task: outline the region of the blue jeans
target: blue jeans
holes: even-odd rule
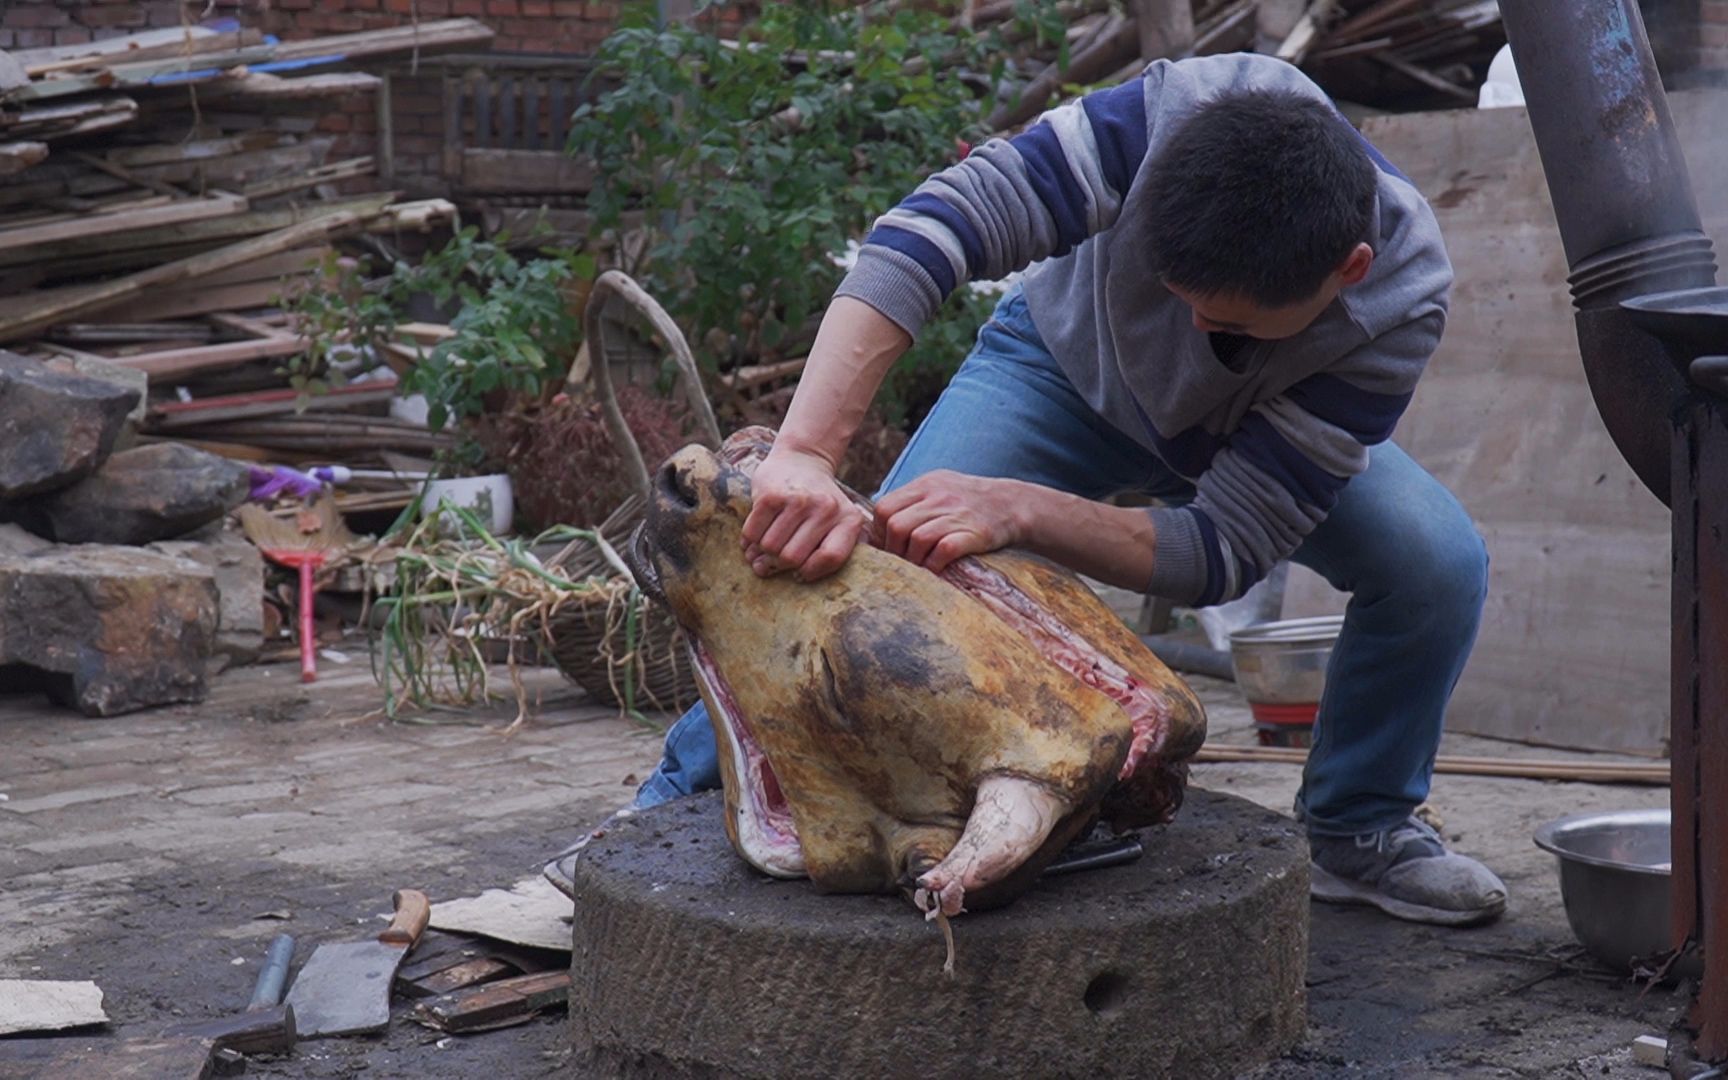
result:
[[[1291,557],[1352,596],[1331,661],[1298,804],[1313,834],[1355,835],[1399,823],[1427,796],[1446,705],[1472,647],[1486,593],[1487,554],[1471,519],[1454,497],[1394,443],[1372,447],[1369,468],[1344,486],[1337,505]],[[1012,291],[981,330],[976,345],[885,481],[884,492],[936,469],[1025,480],[1096,499],[1131,490],[1176,502],[1193,497],[1193,485],[1170,471],[1157,457],[1103,420],[1079,397],[1037,335],[1018,289]],[[699,703],[674,724],[666,736],[663,762],[638,791],[637,806],[648,806],[720,785],[715,740],[705,708]]]

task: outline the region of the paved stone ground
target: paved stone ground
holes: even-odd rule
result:
[[[284,929],[300,938],[302,960],[315,942],[362,937],[398,887],[417,886],[441,900],[516,881],[624,800],[657,756],[657,738],[641,726],[589,706],[548,672],[533,683],[543,693],[542,715],[509,739],[499,735],[514,709],[434,714],[440,726],[384,722],[370,677],[358,662],[303,688],[292,666],[246,668],[218,677],[208,702],[101,720],[86,719],[23,695],[0,696],[0,978],[95,979],[104,989],[115,1035],[144,1035],[181,1018],[213,1017],[242,1008],[268,938]],[[1644,1076],[1626,1049],[1635,1035],[1664,1031],[1680,1001],[1670,990],[1641,995],[1628,981],[1594,969],[1574,947],[1561,910],[1553,864],[1528,838],[1542,820],[1591,808],[1665,806],[1665,790],[1441,776],[1432,797],[1454,845],[1494,865],[1512,888],[1512,910],[1497,926],[1460,932],[1408,926],[1364,910],[1312,909],[1309,1037],[1297,1054],[1255,1072],[1255,1080],[1345,1076]],[[555,1017],[505,1031],[450,1040],[398,1018],[386,1036],[305,1044],[293,1058],[253,1062],[254,1076],[529,1077],[564,1072],[563,1024]],[[1294,768],[1272,765],[1198,766],[1195,781],[1287,812],[1298,779]],[[1197,678],[1218,742],[1249,742],[1248,717],[1232,685]],[[1449,737],[1447,751],[1552,757],[1554,752]]]

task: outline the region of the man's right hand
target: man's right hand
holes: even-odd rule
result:
[[[835,478],[834,466],[820,455],[777,444],[757,469],[752,481],[752,507],[743,527],[744,556],[756,574],[765,577],[789,569],[802,581],[814,581],[838,571],[867,531],[871,520],[844,492]]]

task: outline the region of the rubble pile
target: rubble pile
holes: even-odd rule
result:
[[[392,256],[404,237],[451,223],[456,208],[443,200],[406,201],[379,186],[373,155],[347,156],[318,121],[333,108],[366,107],[382,81],[355,64],[489,44],[492,29],[472,19],[449,19],[284,43],[227,20],[0,55],[0,524],[0,684],[40,687],[91,716],[201,698],[214,664],[255,659],[280,628],[268,617],[263,558],[223,520],[251,495],[259,470],[317,460],[372,465],[399,451],[428,458],[444,444],[421,424],[388,415],[397,377],[381,356],[359,367],[348,385],[310,394],[291,371],[313,343],[290,311],[297,292],[320,285],[341,241]],[[386,479],[387,490],[347,494],[379,509],[407,505],[409,486]]]
[[[0,538],[0,672],[13,671],[8,680],[23,681],[26,668],[54,695],[90,715],[107,715],[165,703],[198,700],[204,695],[206,662],[218,630],[219,593],[213,571],[198,561],[132,545],[182,534],[223,515],[246,496],[244,469],[206,452],[182,446],[157,446],[115,451],[131,435],[126,419],[140,398],[135,387],[55,370],[0,350],[0,519],[9,522]],[[262,576],[250,582],[249,594],[256,600]]]
[[[1061,33],[1027,29],[1021,21],[1027,6],[1012,0],[986,0],[970,5],[962,19],[975,30],[996,29],[1007,46],[1002,81],[995,87],[1000,103],[989,119],[990,129],[1003,132],[1031,120],[1072,87],[1125,81],[1151,60],[1247,51],[1273,55],[1299,66],[1350,113],[1473,106],[1489,62],[1506,40],[1496,0],[1149,0],[1123,4],[1099,0],[1065,0],[1055,5]]]
[[[311,342],[283,309],[331,263],[338,241],[358,245],[389,259],[403,239],[453,222],[456,207],[441,199],[406,201],[379,187],[374,154],[336,158],[341,142],[319,126],[331,109],[369,108],[382,79],[353,65],[489,44],[493,31],[474,19],[450,19],[284,43],[225,19],[77,45],[14,51],[0,69],[0,345],[39,362],[124,368],[146,384],[139,430],[145,442],[169,439],[200,444],[235,459],[278,462],[325,454],[333,438],[368,464],[387,450],[427,455],[443,444],[419,425],[388,416],[395,374],[382,364],[327,394],[306,394],[290,373]]]

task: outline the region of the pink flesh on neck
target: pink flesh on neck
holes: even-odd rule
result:
[[[1117,780],[1128,780],[1152,749],[1162,742],[1168,731],[1169,709],[1161,695],[1120,666],[1102,655],[1070,628],[1031,599],[1002,574],[974,558],[963,558],[949,565],[940,576],[984,604],[1009,625],[1024,635],[1053,663],[1116,701],[1130,717],[1133,734],[1129,751]]]

